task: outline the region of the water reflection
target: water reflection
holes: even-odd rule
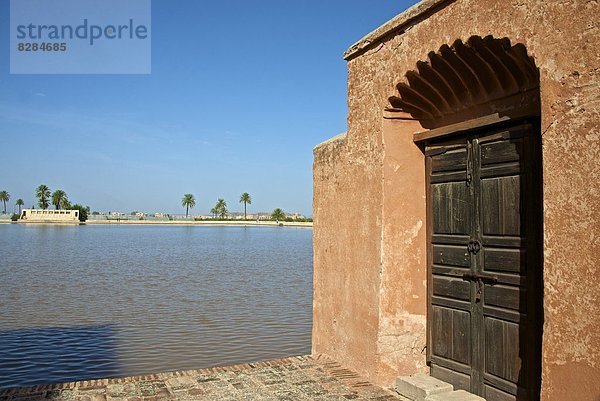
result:
[[[0,388],[5,388],[90,379],[100,377],[112,377],[121,375],[121,369],[119,364],[116,343],[115,328],[110,325],[100,325],[98,326],[31,328],[10,330],[0,330]],[[93,369],[88,368],[93,365]]]

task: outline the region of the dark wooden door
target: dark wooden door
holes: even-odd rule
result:
[[[470,131],[443,141],[428,143],[425,148],[428,180],[428,263],[429,272],[428,355],[432,375],[492,401],[534,401],[539,399],[541,323],[541,190],[539,129],[536,123],[521,121],[520,123]]]

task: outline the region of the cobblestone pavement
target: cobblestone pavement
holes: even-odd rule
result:
[[[287,400],[291,401],[312,400],[368,400],[385,401],[402,400],[398,395],[384,388],[377,387],[366,381],[355,373],[324,357],[312,356],[300,356],[273,361],[197,370],[163,373],[133,377],[95,380],[18,389],[0,390],[0,401],[36,401],[47,400],[100,401],[211,400],[227,401],[240,400]]]

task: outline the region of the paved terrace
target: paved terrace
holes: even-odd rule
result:
[[[325,357],[301,356],[272,361],[188,371],[171,372],[124,378],[94,380],[7,390],[0,390],[0,401],[30,401],[53,400],[100,401],[211,400],[227,401],[240,400],[287,400],[291,401],[312,400],[356,400],[391,401],[404,399],[388,389],[376,387],[353,372]]]

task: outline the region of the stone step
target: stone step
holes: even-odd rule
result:
[[[401,395],[414,401],[425,401],[428,397],[433,395],[450,393],[454,390],[452,385],[422,373],[419,373],[412,376],[399,377],[396,382],[396,391]]]
[[[403,399],[407,399],[413,401],[485,401],[485,399],[463,390],[454,391],[453,386],[441,380],[437,379],[425,374],[420,373],[412,376],[401,377],[396,380],[396,390]]]
[[[459,390],[448,393],[439,394],[428,396],[425,401],[486,401],[485,399],[463,390]]]

